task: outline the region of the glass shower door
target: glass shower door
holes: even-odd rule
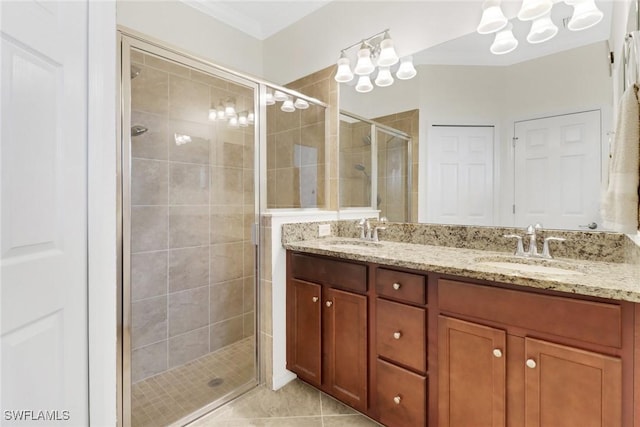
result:
[[[132,426],[159,426],[186,422],[257,384],[256,341],[256,247],[252,242],[252,228],[256,220],[256,136],[257,84],[142,42],[125,40],[123,47],[123,309],[123,403],[126,426],[128,411]]]
[[[409,188],[410,170],[409,149],[410,139],[398,134],[377,128],[376,134],[377,150],[377,195],[376,205],[381,217],[385,217],[391,222],[408,222],[410,209],[410,193]]]

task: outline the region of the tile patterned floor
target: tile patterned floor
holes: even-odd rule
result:
[[[245,427],[249,426],[270,427],[371,427],[380,425],[323,393],[296,379],[279,390],[274,392],[262,386],[253,390],[224,406],[192,423],[188,427]]]
[[[170,424],[188,415],[198,409],[253,380],[255,376],[254,357],[254,339],[250,337],[184,365],[134,384],[132,388],[132,427],[158,427]],[[223,379],[222,384],[214,387],[207,385],[214,377]]]

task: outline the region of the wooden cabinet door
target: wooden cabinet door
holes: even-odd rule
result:
[[[533,339],[527,338],[525,342],[525,351],[526,413],[526,427],[541,427],[545,426],[562,427],[620,427],[622,422],[621,415],[622,397],[621,360],[617,358]]]
[[[505,417],[506,333],[500,330],[439,315],[438,322],[438,341],[439,427],[505,427]]]
[[[325,334],[324,338],[326,363],[325,384],[330,394],[362,411],[366,411],[367,405],[368,350],[367,345],[367,300],[366,296],[343,291],[331,288],[325,288],[323,300]]]
[[[321,372],[321,343],[322,286],[317,284],[291,279],[288,284],[287,291],[287,368],[311,384],[321,388],[322,377]]]

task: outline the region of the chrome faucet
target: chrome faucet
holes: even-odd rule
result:
[[[362,218],[358,223],[357,228],[361,229],[360,230],[360,239],[366,240],[370,240],[371,238],[371,225],[368,219],[364,218]]]
[[[386,217],[382,216],[379,220],[379,225],[375,226],[373,232],[373,236],[372,234],[371,240],[378,243],[379,239],[378,230],[386,230],[386,225],[388,221]]]
[[[550,252],[549,243],[551,241],[563,242],[567,239],[554,237],[548,237],[544,238],[543,250],[541,254],[538,251],[537,243],[538,237],[538,233],[542,231],[542,225],[538,223],[534,225],[529,225],[526,230],[526,234],[529,238],[529,244],[528,249],[525,253],[522,237],[514,234],[508,235],[504,235],[505,238],[513,238],[517,239],[517,247],[514,255],[516,256],[551,259],[552,257]]]
[[[542,225],[538,223],[534,225],[536,226],[530,225],[527,228],[526,235],[529,236],[529,246],[527,256],[532,257],[538,257],[537,238],[537,233],[542,230]]]

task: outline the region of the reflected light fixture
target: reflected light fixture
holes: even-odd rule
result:
[[[351,45],[341,50],[340,56],[337,62],[337,69],[334,79],[340,83],[350,83],[357,75],[356,91],[363,93],[371,92],[374,87],[372,81],[373,77],[377,87],[385,87],[394,84],[393,72],[399,80],[405,80],[414,77],[417,73],[411,56],[400,58],[395,49],[394,43],[388,29]],[[356,46],[360,47],[356,54],[356,66],[351,70],[351,61],[346,52]]]
[[[184,134],[174,133],[174,140],[176,145],[179,146],[183,145],[192,141],[192,140],[191,136]]]
[[[281,107],[281,110],[285,112],[294,112],[295,110],[294,104],[292,98],[286,95],[287,97],[284,101]]]
[[[229,118],[236,116],[235,103],[235,99],[230,98],[229,97],[225,103],[225,107],[224,112],[226,117]]]
[[[267,88],[265,100],[267,106],[268,105],[274,105],[276,101],[274,98],[273,90]]]
[[[288,99],[288,95],[278,90],[275,90],[273,96],[274,100],[280,102],[286,101]]]
[[[249,111],[247,116],[248,124],[253,125],[255,122],[255,115],[253,111]]]
[[[240,127],[248,127],[248,115],[247,111],[243,111],[238,114],[238,123]]]
[[[534,44],[542,43],[551,39],[557,35],[559,28],[552,20],[551,14],[554,3],[562,1],[574,8],[571,18],[564,20],[566,28],[572,31],[578,31],[590,28],[602,21],[604,14],[597,6],[594,0],[523,0],[520,10],[517,16],[521,21],[532,21],[530,30],[526,38],[529,43]],[[507,21],[500,7],[501,0],[485,0],[483,4],[483,12],[481,20],[476,31],[481,34],[490,34],[495,33],[495,39],[489,50],[494,54],[499,55],[511,52],[517,48],[518,40],[514,37],[511,24],[505,24]]]
[[[294,103],[294,107],[297,109],[307,109],[309,108],[309,104],[306,100],[299,98],[298,97]]]

